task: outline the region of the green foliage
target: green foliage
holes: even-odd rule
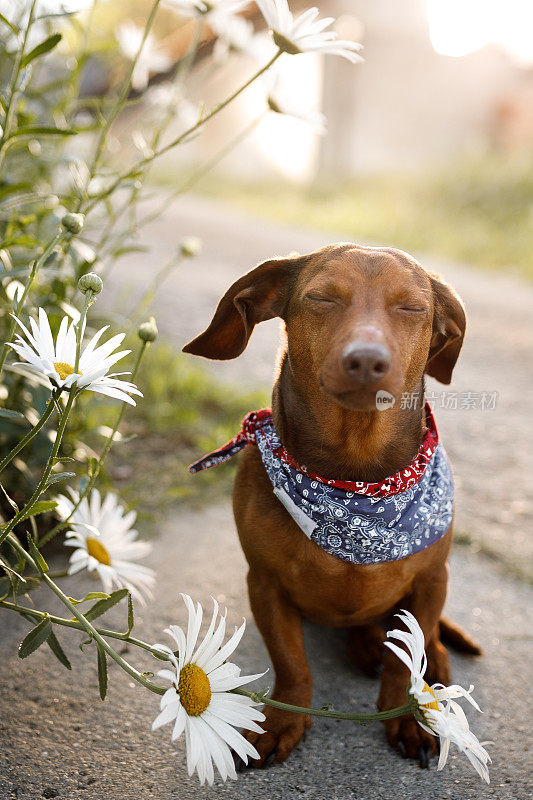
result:
[[[101,645],[97,642],[97,663],[98,671],[99,691],[102,702],[105,698],[107,693],[108,679],[107,657],[105,651]]]
[[[42,645],[48,638],[53,630],[49,619],[45,617],[28,633],[19,646],[18,654],[19,658],[23,659],[27,657]]]
[[[251,212],[261,214],[284,222],[335,232],[340,236],[403,248],[409,251],[461,260],[483,269],[512,270],[529,279],[533,279],[533,226],[530,221],[533,210],[533,172],[530,158],[505,158],[495,154],[467,162],[461,161],[427,174],[398,174],[363,176],[356,180],[314,187],[310,190],[270,183],[239,184],[228,180],[204,184],[206,192],[229,200]]]

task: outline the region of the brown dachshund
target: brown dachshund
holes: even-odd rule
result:
[[[448,385],[464,339],[466,319],[462,302],[453,289],[404,252],[390,248],[371,248],[337,243],[310,254],[268,260],[234,283],[222,298],[207,330],[184,348],[185,352],[213,359],[233,359],[243,352],[256,323],[278,316],[285,322],[286,338],[272,400],[273,422],[283,445],[293,459],[319,475],[342,481],[379,482],[410,464],[422,442],[425,423],[423,396],[425,373]],[[425,634],[428,662],[427,681],[449,683],[449,658],[440,636],[464,652],[479,653],[479,648],[459,629],[440,617],[446,597],[452,527],[434,545],[399,560],[367,565],[346,563],[322,549],[305,535],[274,494],[256,446],[247,448],[241,459],[234,489],[234,512],[240,540],[249,565],[248,581],[250,605],[271,657],[276,679],[273,698],[308,708],[311,702],[311,677],[304,648],[302,616],[320,625],[348,628],[348,653],[353,662],[370,675],[383,663],[378,708],[387,709],[404,704],[409,673],[397,657],[382,647],[384,635],[381,625],[400,607],[413,612]],[[261,755],[255,766],[286,759],[310,725],[310,718],[266,707],[265,735],[246,734]],[[424,731],[411,716],[385,722],[388,742],[425,766],[436,749],[436,739]],[[398,399],[406,391],[420,400],[404,409],[399,401],[383,410],[376,409],[376,392],[383,390]]]

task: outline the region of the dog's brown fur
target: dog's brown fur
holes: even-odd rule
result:
[[[282,442],[293,458],[318,474],[340,480],[380,481],[411,462],[424,435],[423,380],[426,373],[448,385],[463,342],[466,322],[463,305],[453,289],[400,250],[339,244],[305,255],[267,261],[237,281],[223,297],[207,330],[184,348],[185,352],[217,359],[235,358],[243,351],[256,323],[279,315],[285,322],[287,341],[273,393],[273,420]],[[311,701],[311,677],[304,650],[302,616],[322,625],[348,628],[348,655],[369,675],[383,662],[379,709],[388,709],[404,703],[409,674],[397,657],[382,647],[383,633],[379,624],[401,607],[413,612],[426,637],[428,662],[427,681],[449,683],[449,659],[441,640],[442,632],[465,652],[480,652],[476,645],[441,616],[447,589],[447,559],[451,544],[452,529],[432,547],[399,561],[366,566],[350,565],[325,552],[306,537],[274,495],[256,447],[248,447],[241,458],[234,490],[234,512],[241,543],[249,565],[248,586],[253,614],[271,655],[276,677],[273,698],[308,708]],[[258,767],[275,751],[277,761],[284,761],[300,740],[311,719],[267,707],[264,735],[246,734],[259,751]],[[352,342],[382,345],[390,354],[390,368],[377,380],[357,383],[342,364],[345,350]],[[386,721],[387,738],[392,745],[427,763],[427,754],[435,752],[435,740],[409,716]],[[421,400],[410,411],[398,403],[384,411],[376,411],[375,395],[381,388],[398,398],[402,392],[416,393]]]

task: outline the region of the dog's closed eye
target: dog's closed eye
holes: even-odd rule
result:
[[[331,307],[337,305],[344,305],[343,301],[340,298],[329,295],[320,294],[316,293],[308,293],[303,298],[311,303],[325,307]]]

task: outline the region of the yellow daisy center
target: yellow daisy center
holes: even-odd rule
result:
[[[429,693],[435,698],[433,702],[425,703],[421,706],[424,708],[433,709],[438,711],[439,709],[438,702],[432,689],[425,681],[424,684],[424,691]]]
[[[208,677],[204,670],[194,664],[188,663],[181,669],[178,687],[178,692],[181,704],[189,716],[199,716],[208,708],[211,698],[211,689]]]
[[[108,550],[101,543],[98,539],[89,536],[86,540],[88,554],[104,565],[110,565],[111,559]]]
[[[55,362],[54,365],[55,369],[59,376],[61,380],[64,380],[71,375],[74,374],[74,367],[69,364],[65,362]]]

